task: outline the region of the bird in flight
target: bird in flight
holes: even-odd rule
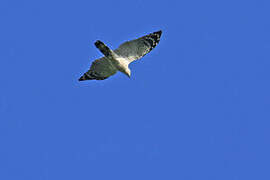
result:
[[[104,57],[95,60],[92,64],[90,68],[84,75],[79,78],[79,81],[90,80],[103,80],[113,75],[118,71],[122,72],[129,77],[131,76],[131,71],[128,66],[132,62],[141,58],[152,50],[159,43],[162,31],[157,31],[144,36],[134,40],[128,41],[122,44],[115,50],[111,50],[109,47],[99,40],[95,41],[95,46],[100,50]]]

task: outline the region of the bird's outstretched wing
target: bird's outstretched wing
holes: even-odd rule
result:
[[[107,78],[112,75],[114,75],[117,71],[117,70],[106,57],[102,57],[102,58],[95,60],[92,64],[90,68],[84,75],[80,77],[79,81],[90,80],[103,80]]]
[[[163,31],[158,31],[147,35],[134,40],[128,41],[120,45],[114,52],[120,56],[124,57],[130,63],[133,61],[141,58],[148,53],[159,43],[162,32]]]

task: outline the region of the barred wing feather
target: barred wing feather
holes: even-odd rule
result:
[[[159,31],[152,33],[134,40],[128,41],[122,44],[115,50],[114,51],[116,54],[123,57],[130,63],[136,60],[141,58],[148,53],[159,43],[162,32],[163,31]]]
[[[103,80],[113,75],[117,72],[117,70],[106,57],[105,57],[98,59],[93,62],[90,68],[84,75],[80,77],[79,81],[88,80],[94,80],[92,79],[99,80]]]

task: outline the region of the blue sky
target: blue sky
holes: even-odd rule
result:
[[[0,4],[1,31],[0,76],[1,81],[0,94],[0,180],[75,180],[106,180],[110,179],[125,180],[165,180],[240,180],[270,180],[270,130],[270,92],[269,78],[270,74],[270,24],[269,1],[257,0],[236,0],[216,1],[212,0],[166,1],[143,0],[65,1],[3,0]],[[93,60],[102,56],[93,44],[98,38],[112,48],[116,48],[125,41],[136,38],[158,30],[164,30],[158,46],[141,60],[130,65],[132,72],[131,80],[119,72],[105,81],[90,81],[78,82],[77,80],[89,67]]]

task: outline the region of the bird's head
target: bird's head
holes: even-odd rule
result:
[[[131,70],[129,69],[128,65],[121,65],[123,66],[119,66],[118,69],[118,70],[126,75],[130,78],[131,74]]]
[[[124,74],[126,74],[130,79],[131,73],[131,72],[129,68],[127,68],[126,70],[125,68]]]

